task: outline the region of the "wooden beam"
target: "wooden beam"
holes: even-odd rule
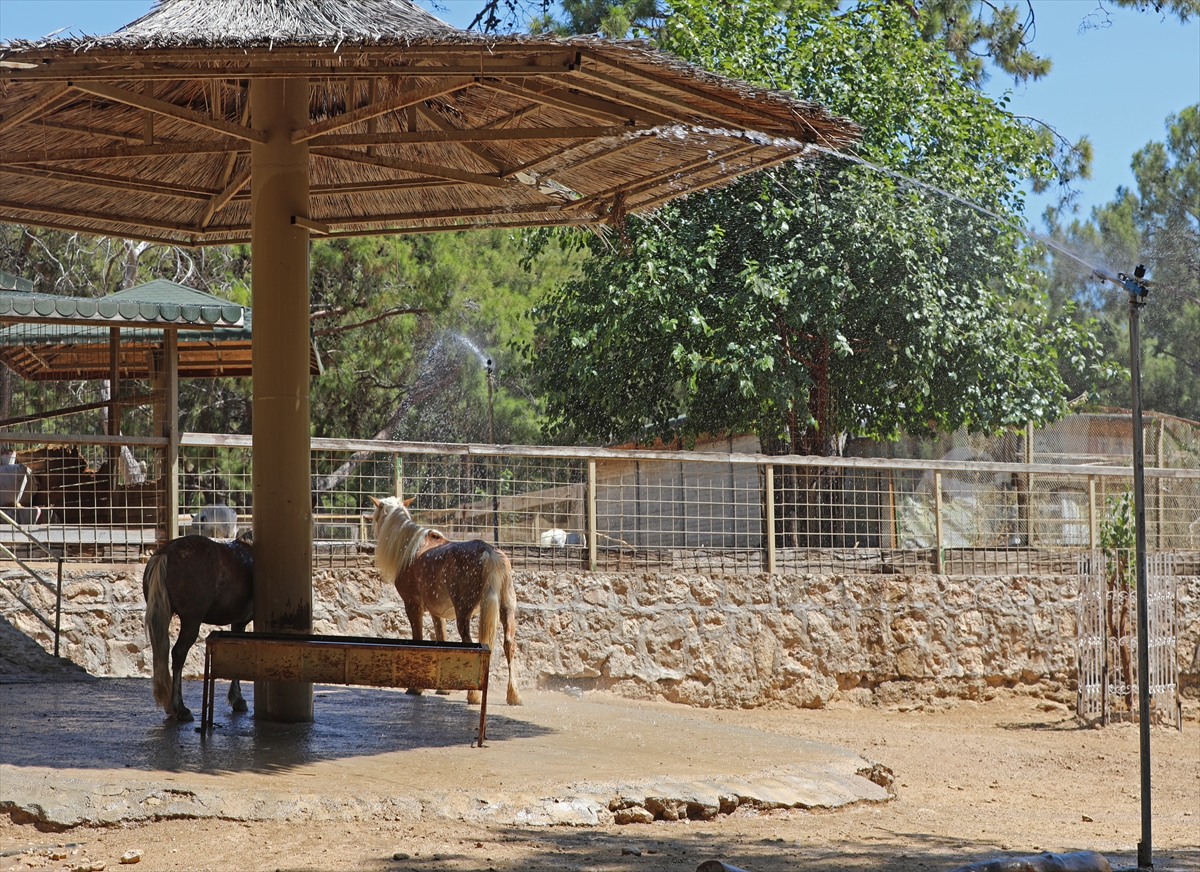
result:
[[[652,124],[661,123],[661,118],[604,100],[571,93],[563,89],[546,87],[535,81],[540,89],[529,89],[527,80],[522,80],[522,86],[492,78],[483,78],[479,83],[482,87],[564,110],[593,119],[632,125],[639,121],[648,121]]]
[[[489,217],[494,216],[498,217],[555,213],[560,210],[557,206],[536,204],[517,208],[505,207],[462,209],[430,210],[418,212],[383,214],[379,215],[334,217],[325,218],[321,223],[329,228],[377,223],[397,223],[407,221]],[[331,229],[325,232],[333,233]]]
[[[251,162],[248,161],[242,171],[230,181],[222,191],[211,197],[197,226],[197,232],[204,232],[215,213],[225,206],[251,179]]]
[[[261,143],[266,141],[266,134],[262,131],[230,122],[145,95],[136,94],[126,90],[97,82],[85,81],[72,84],[79,90],[92,95],[156,113],[244,140]]]
[[[10,112],[0,117],[0,132],[7,131],[40,114],[52,111],[71,89],[70,83],[59,83],[46,88],[25,103],[13,108]]]
[[[98,128],[58,121],[39,119],[37,123],[41,126],[72,132],[94,137],[114,139],[129,143],[142,143],[141,133],[124,133]]]
[[[223,238],[212,240],[191,235],[183,239],[173,236],[157,235],[146,232],[146,228],[132,224],[132,229],[122,228],[119,233],[111,228],[99,228],[80,226],[79,224],[50,220],[35,214],[33,217],[17,216],[0,212],[0,221],[63,231],[100,236],[119,235],[121,238],[190,248],[202,245],[232,244],[249,241],[249,228],[245,229],[245,238]],[[62,319],[36,319],[23,317],[19,319],[22,323],[39,323],[62,324]],[[9,321],[13,319],[0,315],[0,321]]]
[[[639,136],[615,148],[591,154],[565,166],[554,173],[550,174],[551,178],[559,172],[567,172],[580,168],[595,161],[615,155],[621,152],[645,143],[647,138]]]
[[[506,169],[505,165],[496,160],[485,148],[470,141],[458,140],[446,140],[457,143],[458,147],[466,151],[487,165],[494,172],[503,176]],[[451,134],[457,132],[454,128],[448,125],[440,118],[423,104],[416,104],[417,113],[436,128],[436,132]]]
[[[768,121],[780,128],[784,127],[782,114],[788,111],[785,107],[781,107],[781,115],[775,115],[744,102],[740,102],[723,96],[709,93],[686,82],[671,80],[670,87],[675,90],[692,95],[699,99],[707,101],[735,112],[753,115],[763,121]],[[627,65],[609,59],[585,49],[580,52],[580,56],[595,63],[641,79],[646,79],[646,73]],[[792,114],[789,120],[799,127],[806,127],[816,135],[820,136],[810,122],[801,119]],[[800,131],[793,129],[786,134],[793,135]],[[820,137],[820,141],[828,143],[827,139]]]
[[[421,178],[387,181],[369,181],[329,185],[311,186],[310,197],[328,197],[367,193],[378,193],[395,190],[408,190],[459,185],[464,183],[451,180],[427,177]]]
[[[593,206],[620,193],[627,193],[650,187],[656,183],[674,176],[680,176],[692,170],[717,162],[722,162],[759,148],[756,144],[734,148],[721,154],[703,158],[647,177],[642,177],[604,190],[567,204],[562,208],[572,210],[588,206]]]
[[[486,75],[503,76],[564,75],[570,72],[570,64],[562,61],[562,51],[552,56],[560,62],[557,66],[530,64],[524,59],[508,60],[495,56],[477,63],[429,65],[399,65],[377,64],[350,66],[334,64],[282,64],[263,69],[248,67],[222,69],[221,79],[254,78],[304,78],[313,79],[378,77],[425,78],[437,76],[473,76]],[[213,71],[211,67],[153,66],[142,68],[134,68],[95,64],[68,65],[60,60],[41,65],[39,58],[38,68],[29,70],[0,70],[0,81],[24,82],[77,80],[81,82],[209,79]],[[202,56],[206,62],[216,62],[222,59],[246,61],[244,51],[231,58],[219,52],[211,56]],[[404,55],[414,59],[414,51],[405,48]],[[277,47],[272,54],[281,54],[282,50]],[[356,46],[354,52],[358,52],[364,47]],[[445,54],[437,51],[434,56]]]
[[[463,182],[470,184],[498,188],[510,188],[513,183],[495,176],[478,174],[447,167],[443,167],[391,157],[371,156],[364,153],[334,148],[313,149],[314,154],[343,161],[399,170],[412,173]]]
[[[689,115],[714,120],[725,126],[730,126],[740,130],[746,129],[746,125],[718,113],[697,106],[695,101],[690,101],[658,92],[650,88],[630,83],[586,67],[579,67],[572,77],[572,84],[586,90],[596,87],[580,80],[585,79],[595,80],[619,91],[626,91],[676,109],[681,109]],[[594,91],[592,93],[605,93]]]
[[[27,211],[40,214],[125,225],[194,234],[198,232],[192,226],[170,222],[159,221],[148,219],[143,216],[133,217],[39,204],[32,205],[0,200],[0,210],[17,211]],[[17,218],[14,223],[32,223],[22,218]],[[76,228],[84,231],[103,234],[105,232]]]
[[[597,220],[594,216],[574,216],[549,219],[543,218],[525,218],[517,215],[517,220],[509,221],[490,220],[484,221],[466,221],[454,224],[432,224],[339,231],[331,232],[326,239],[389,235],[400,235],[446,231],[458,231],[472,229],[537,227],[582,225],[593,223]]]
[[[535,141],[573,139],[590,139],[620,136],[640,128],[610,125],[606,126],[595,126],[491,129],[487,128],[463,129],[445,128],[433,131],[324,135],[311,140],[311,146],[344,146],[418,144],[449,142],[465,143],[480,142],[501,142],[519,140]]]
[[[227,140],[204,140],[187,142],[181,141],[167,143],[102,146],[75,148],[10,150],[0,151],[0,164],[16,164],[55,161],[97,160],[225,152],[231,150],[231,143]]]
[[[181,199],[202,201],[210,198],[219,192],[177,185],[165,182],[150,182],[117,175],[35,166],[0,166],[0,173],[11,175],[45,179],[59,180],[88,186],[138,192]]]
[[[291,135],[291,142],[296,143],[304,142],[326,133],[416,104],[460,89],[472,83],[472,79],[461,77],[439,79],[431,83],[407,88],[395,96],[325,120],[295,131]]]
[[[743,167],[732,170],[727,166],[723,168],[722,174],[697,188],[692,189],[693,192],[706,189],[723,182],[728,179],[735,178],[750,172],[759,171],[797,157],[797,152],[767,158],[761,161],[749,163]],[[671,199],[682,195],[678,192],[667,193],[633,205],[627,204],[628,211],[651,209]],[[697,172],[702,168],[697,168]]]
[[[328,235],[331,229],[329,223],[315,221],[306,217],[293,215],[291,218],[291,224],[297,226],[302,227],[313,233],[320,235]]]

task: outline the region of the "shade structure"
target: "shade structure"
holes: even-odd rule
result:
[[[626,214],[651,210],[668,200],[804,154],[814,146],[841,148],[855,140],[855,125],[809,102],[713,75],[638,42],[546,36],[489,36],[457,30],[405,0],[163,0],[151,13],[112,35],[0,45],[0,220],[192,246],[251,241],[253,306],[255,629],[270,632],[310,632],[312,621],[309,449],[307,246],[310,232],[330,236],[541,225],[622,223]],[[256,683],[255,714],[277,720],[311,719],[312,689],[268,681]]]
[[[807,101],[718,77],[637,42],[584,37],[486,36],[453,28],[405,0],[167,0],[145,17],[109,36],[0,44],[0,216],[2,220],[189,245],[250,241],[251,145],[264,139],[247,120],[250,80],[290,78],[308,80],[308,121],[289,138],[308,147],[311,220],[334,235],[399,230],[605,222],[801,154],[812,143],[840,149],[855,138],[854,125]]]

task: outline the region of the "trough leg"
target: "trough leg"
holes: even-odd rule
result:
[[[215,687],[212,687],[211,650],[206,640],[204,663],[204,669],[202,685],[202,703],[200,732],[201,740],[205,739],[206,731],[211,728],[212,718],[210,703]]]

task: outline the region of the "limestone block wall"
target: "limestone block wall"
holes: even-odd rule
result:
[[[1075,618],[1079,577],[967,577],[926,575],[768,576],[518,572],[515,580],[520,604],[518,680],[521,686],[604,688],[633,697],[657,697],[697,705],[731,707],[777,704],[817,707],[837,698],[882,702],[943,696],[986,698],[996,687],[1024,685],[1032,692],[1074,702]],[[149,675],[150,652],[144,633],[140,565],[70,568],[65,575],[62,653],[94,674],[120,676]],[[410,632],[397,593],[371,568],[318,570],[314,578],[316,633],[407,637]],[[1179,660],[1185,692],[1200,692],[1200,576],[1179,579]],[[9,597],[0,595],[0,614],[50,649],[52,635]],[[200,675],[203,646],[196,644],[188,660],[188,675]],[[501,680],[504,660],[497,651],[493,674]],[[52,596],[37,594],[47,613],[52,612]]]

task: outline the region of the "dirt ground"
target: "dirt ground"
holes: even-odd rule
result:
[[[985,703],[956,702],[934,707],[869,708],[837,706],[821,710],[698,710],[662,703],[610,702],[662,709],[669,713],[834,743],[889,766],[896,775],[897,797],[883,804],[862,804],[833,811],[738,812],[706,822],[664,822],[584,828],[483,827],[460,822],[248,823],[214,820],[180,820],[50,833],[0,819],[0,869],[132,868],[150,870],[484,870],[693,870],[704,859],[717,858],[754,872],[851,869],[875,870],[948,869],[971,860],[1036,852],[1093,849],[1104,853],[1116,865],[1133,865],[1139,830],[1137,729],[1129,724],[1099,729],[1082,728],[1061,704],[1015,695]],[[1156,869],[1200,870],[1200,727],[1191,708],[1183,732],[1157,727],[1153,734]],[[131,850],[142,852],[139,865],[120,867],[120,856]],[[53,852],[11,853],[28,847],[67,845]]]

